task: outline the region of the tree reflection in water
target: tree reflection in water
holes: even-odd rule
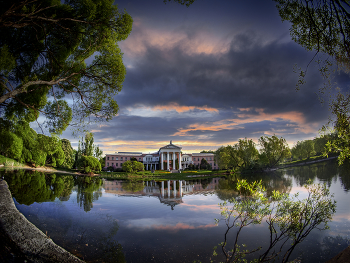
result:
[[[122,186],[123,190],[135,193],[135,192],[139,192],[143,191],[144,187],[144,184],[145,183],[134,180],[127,180],[122,182]]]
[[[272,195],[273,191],[278,191],[281,193],[289,193],[292,188],[292,179],[284,177],[285,171],[280,170],[268,173],[244,174],[234,174],[230,175],[226,178],[221,178],[218,184],[218,188],[217,193],[218,196],[221,200],[226,201],[234,197],[238,196],[237,185],[238,181],[243,179],[247,181],[248,183],[252,183],[256,181],[261,181],[264,188],[268,197]]]
[[[72,253],[82,258],[86,255],[89,255],[89,262],[118,262],[125,263],[125,258],[122,247],[115,239],[119,227],[118,222],[110,216],[106,215],[101,218],[106,221],[102,230],[91,231],[91,225],[86,225],[82,222],[75,224],[76,220],[67,218],[63,221],[59,220],[59,210],[51,210],[51,213],[41,217],[32,212],[30,218],[31,222],[43,228],[42,230],[48,234],[55,241]],[[10,190],[13,196],[19,204],[23,204],[28,206],[34,203],[51,202],[57,198],[61,201],[67,201],[74,190],[76,190],[77,196],[77,202],[80,207],[83,207],[85,212],[90,211],[93,206],[93,202],[102,196],[101,186],[102,180],[96,177],[78,177],[70,175],[59,175],[21,169],[9,171],[7,170],[0,171],[0,175],[7,181]],[[133,184],[133,189],[140,188],[139,183]],[[96,244],[92,247],[88,244]],[[71,237],[67,238],[68,232]],[[70,228],[74,232],[69,232]]]
[[[72,191],[74,184],[74,180],[72,175],[64,176],[58,176],[55,174],[46,174],[42,172],[34,171],[19,170],[17,171],[3,171],[1,172],[8,184],[11,192],[16,201],[21,204],[30,205],[36,202],[40,203],[41,202],[54,201],[58,197],[69,197]]]
[[[75,181],[75,182],[77,186],[77,202],[81,208],[82,206],[85,212],[86,212],[90,211],[93,206],[93,202],[98,200],[98,198],[102,196],[102,191],[100,191],[100,188],[102,184],[102,180],[100,178],[96,177],[77,177]]]

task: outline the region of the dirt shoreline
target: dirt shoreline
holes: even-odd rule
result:
[[[22,169],[35,171],[39,171],[51,173],[62,173],[66,174],[83,176],[87,176],[89,175],[78,172],[71,172],[67,171],[57,170],[51,168],[45,167],[41,167],[35,168],[37,167],[23,166],[24,167],[18,166],[6,166],[0,165],[0,168],[17,170],[18,169]],[[100,174],[95,174],[92,176],[97,176]]]

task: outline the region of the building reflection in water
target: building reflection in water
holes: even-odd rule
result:
[[[175,206],[183,202],[182,198],[184,195],[201,194],[205,194],[214,193],[218,187],[218,183],[221,178],[210,178],[206,179],[202,179],[193,181],[180,180],[156,181],[136,182],[133,184],[142,184],[144,187],[129,187],[132,183],[120,180],[116,180],[110,181],[105,179],[103,183],[103,188],[105,189],[105,193],[115,194],[121,196],[144,196],[155,197],[159,199],[161,203],[168,205],[173,210]]]

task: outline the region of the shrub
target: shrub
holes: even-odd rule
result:
[[[101,171],[101,165],[98,159],[92,156],[82,156],[81,159],[81,168],[82,168],[84,172],[89,173],[87,172],[97,171]]]

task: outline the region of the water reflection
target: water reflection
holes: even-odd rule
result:
[[[161,203],[171,207],[172,211],[176,205],[183,203],[182,197],[185,195],[198,194],[214,194],[219,185],[221,178],[207,178],[205,179],[198,179],[189,181],[185,180],[150,181],[143,182],[118,180],[104,180],[103,187],[106,193],[115,194],[121,196],[148,196],[157,197]]]
[[[54,201],[57,196],[63,199],[68,199],[72,191],[74,185],[74,181],[72,176],[58,176],[55,174],[46,174],[41,172],[35,171],[17,170],[19,171],[2,171],[2,175],[7,182],[9,186],[10,190],[12,194],[20,204],[30,205],[36,202],[43,202]]]
[[[274,189],[284,193],[296,193],[309,178],[331,185],[331,191],[337,194],[338,210],[331,225],[331,230],[325,233],[313,233],[296,253],[302,256],[304,262],[324,262],[346,247],[350,233],[350,214],[348,202],[350,185],[349,164],[338,167],[335,163],[327,162],[301,167],[297,167],[266,174],[236,175],[228,178],[206,178],[182,180],[149,181],[125,180],[102,180],[96,177],[79,177],[71,175],[48,174],[30,171],[0,171],[1,175],[7,182],[15,200],[18,210],[40,229],[45,232],[58,244],[89,262],[191,262],[196,261],[208,262],[212,254],[214,246],[223,241],[224,227],[215,225],[214,218],[218,218],[220,214],[218,203],[239,195],[235,190],[237,179],[245,179],[249,182],[261,180],[269,196]],[[257,226],[247,229],[242,238],[242,242],[254,248],[270,234],[262,227]],[[315,253],[302,253],[307,249]]]
[[[78,177],[75,179],[76,187],[75,189],[77,193],[77,202],[81,208],[82,206],[85,212],[86,212],[90,211],[93,206],[93,202],[98,200],[98,198],[102,196],[102,192],[100,188],[102,184],[102,180],[100,178],[96,177]]]

